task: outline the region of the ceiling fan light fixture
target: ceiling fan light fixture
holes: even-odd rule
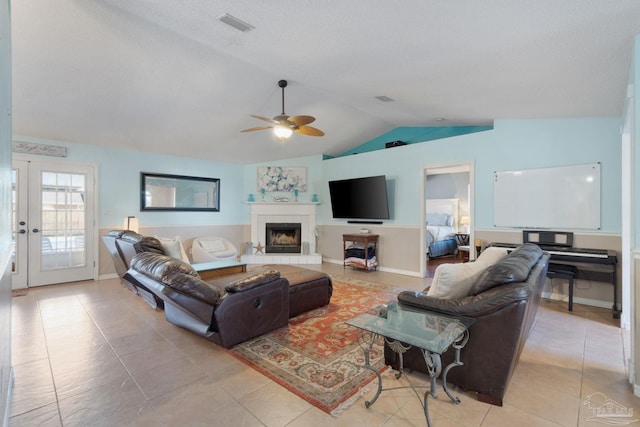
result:
[[[276,116],[271,119],[266,117],[255,115],[251,115],[251,117],[270,123],[272,126],[262,126],[241,130],[241,132],[249,132],[273,128],[276,138],[282,142],[286,140],[291,136],[293,132],[304,135],[313,136],[323,136],[325,132],[313,127],[307,125],[315,121],[315,117],[306,115],[291,116],[285,115],[285,101],[284,90],[288,83],[286,80],[279,80],[278,85],[282,91],[282,113]]]
[[[293,131],[291,128],[283,125],[277,125],[273,127],[273,128],[275,136],[281,141],[283,141],[287,139],[292,135]]]

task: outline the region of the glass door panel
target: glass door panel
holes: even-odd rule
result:
[[[14,212],[13,227],[16,244],[13,279],[15,288],[93,279],[96,271],[94,259],[95,247],[94,241],[95,231],[93,192],[95,170],[93,166],[68,163],[64,162],[28,161],[21,162],[14,160],[15,175],[14,182]],[[20,179],[23,168],[25,176]],[[21,199],[26,200],[21,206]]]

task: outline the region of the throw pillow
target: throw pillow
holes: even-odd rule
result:
[[[469,291],[469,295],[477,295],[488,290],[500,285],[512,283],[525,282],[529,275],[531,268],[535,265],[542,254],[542,250],[537,245],[531,244],[525,244],[520,246],[506,256],[487,268],[472,287]]]
[[[223,240],[221,239],[216,239],[212,240],[200,240],[200,243],[203,248],[208,252],[217,252],[226,251],[226,248]]]
[[[166,255],[183,261],[189,263],[190,261],[183,246],[179,236],[174,237],[173,239],[169,238],[156,237],[160,242]]]
[[[427,292],[427,296],[443,299],[458,299],[466,296],[476,280],[483,272],[484,264],[470,263],[448,264],[440,264],[436,269],[432,283]]]
[[[478,257],[475,262],[480,263],[485,266],[488,266],[493,264],[507,255],[509,250],[508,248],[492,247],[487,247]]]

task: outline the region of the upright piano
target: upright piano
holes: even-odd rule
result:
[[[578,279],[610,283],[613,287],[613,318],[619,318],[620,313],[617,303],[617,277],[616,273],[617,261],[616,252],[612,250],[579,248],[573,247],[573,232],[567,232],[528,230],[523,230],[523,243],[534,243],[539,245],[542,249],[550,254],[550,264],[570,265],[576,267],[580,275]],[[519,244],[505,243],[492,243],[491,246],[509,248],[515,248]]]

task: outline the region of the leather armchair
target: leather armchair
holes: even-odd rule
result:
[[[534,321],[548,269],[549,254],[543,252],[537,245],[525,244],[484,270],[475,281],[468,295],[453,299],[434,298],[426,295],[426,291],[418,292],[402,291],[398,297],[399,303],[445,314],[473,317],[476,321],[469,330],[470,334],[468,342],[461,352],[463,365],[450,370],[447,379],[465,390],[477,392],[478,400],[501,406],[510,379],[517,365],[521,353]],[[426,366],[422,353],[413,348],[403,355],[404,367],[427,373]],[[397,369],[399,365],[399,356],[385,344],[385,363]],[[442,363],[445,367],[454,360],[454,348],[449,348],[442,356]]]

